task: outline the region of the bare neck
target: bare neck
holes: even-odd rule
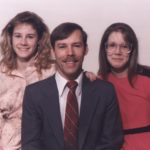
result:
[[[112,74],[113,74],[119,78],[127,77],[128,73],[128,69],[126,69],[122,71],[116,70],[117,69],[113,69],[111,70]]]

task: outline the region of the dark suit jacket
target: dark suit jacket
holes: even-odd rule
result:
[[[78,150],[120,150],[123,140],[122,130],[120,118],[119,111],[113,86],[109,83],[101,80],[89,81],[84,75],[83,79],[82,96],[81,101],[80,116],[79,125],[78,146]],[[23,106],[22,131],[22,150],[64,150],[64,145],[63,130],[60,112],[59,103],[58,91],[54,75],[52,77],[28,86],[25,91]]]

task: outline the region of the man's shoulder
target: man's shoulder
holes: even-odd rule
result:
[[[47,78],[36,82],[28,85],[27,88],[38,88],[45,87],[46,86],[54,83],[55,79],[54,75],[52,76]]]
[[[89,81],[91,80],[87,79],[87,83],[85,82],[83,82],[83,94],[88,95],[88,97],[93,99],[93,98],[97,99],[97,98],[102,102],[106,101],[104,102],[108,103],[107,102],[109,103],[110,101],[110,103],[116,99],[113,99],[117,96],[116,95],[115,89],[112,83],[110,83],[110,82],[99,79],[93,80],[95,81]]]
[[[111,90],[115,88],[114,87],[113,84],[108,81],[107,81],[100,79],[96,79],[95,82],[95,86],[99,87],[101,89]]]
[[[84,80],[83,84],[86,83],[84,84],[88,83],[86,84],[92,88],[97,88],[97,89],[106,91],[107,90],[114,90],[114,88],[113,84],[108,81],[103,80],[98,78],[96,80],[92,81],[91,81],[86,77],[84,77],[84,78],[83,82]]]

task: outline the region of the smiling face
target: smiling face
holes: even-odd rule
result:
[[[124,53],[123,50],[124,49],[128,47],[122,46],[127,44],[122,33],[118,31],[119,32],[113,32],[109,35],[107,43],[111,45],[119,45],[113,50],[113,54],[112,52],[111,54],[107,52],[107,50],[106,48],[107,59],[113,70],[117,72],[127,72],[128,68],[127,66],[129,59],[130,54],[128,53]]]
[[[16,25],[13,31],[12,38],[12,42],[13,50],[15,51],[17,58],[18,61],[29,61],[35,54],[37,50],[38,36],[37,32],[36,31],[32,26],[32,25],[25,23],[21,24]]]
[[[65,78],[69,80],[72,80],[78,77],[82,70],[82,65],[84,58],[84,57],[87,52],[87,50],[85,46],[84,45],[82,36],[80,30],[75,30],[70,36],[64,39],[56,41],[55,43],[54,50],[54,54],[55,54],[58,72]]]

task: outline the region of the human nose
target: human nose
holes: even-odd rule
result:
[[[116,45],[115,49],[115,53],[121,53],[121,46],[120,45]]]
[[[26,45],[27,43],[27,39],[23,37],[22,39],[21,37],[21,43],[22,45]]]
[[[69,55],[73,55],[74,51],[72,46],[69,46],[67,50],[67,54]]]

